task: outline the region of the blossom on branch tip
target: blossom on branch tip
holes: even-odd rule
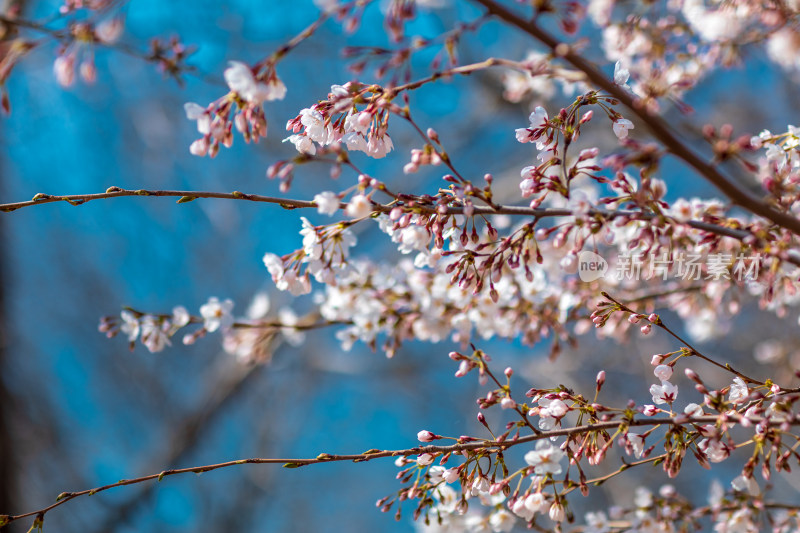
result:
[[[438,438],[438,436],[432,432],[427,430],[422,431],[418,432],[417,437],[420,442],[432,442]]]
[[[555,522],[562,522],[565,518],[565,512],[563,506],[557,502],[554,502],[551,506],[549,510],[548,514],[551,520]]]
[[[631,432],[627,432],[626,439],[630,445],[632,449],[634,454],[637,459],[641,458],[644,451],[645,437],[639,434]]]
[[[325,214],[331,216],[335,214],[339,209],[340,201],[337,195],[330,191],[325,191],[314,195],[314,201],[317,205],[318,212],[321,214]]]
[[[267,82],[258,80],[249,66],[239,61],[231,61],[228,68],[224,71],[224,78],[230,89],[246,101],[254,105],[259,105],[265,101],[274,100],[280,100],[284,98],[286,93],[286,88],[282,81],[273,74]]]
[[[128,341],[132,343],[136,340],[140,332],[140,325],[139,321],[133,313],[127,310],[120,311],[123,322],[119,330],[128,337]]]
[[[485,477],[479,475],[475,477],[475,478],[471,486],[471,492],[472,496],[477,496],[481,494],[488,493],[490,488],[490,484],[489,480]]]
[[[611,530],[611,525],[607,516],[604,512],[600,511],[596,512],[590,512],[586,513],[585,518],[588,527],[584,531],[584,533],[606,533]]]
[[[191,320],[191,316],[186,308],[182,306],[177,306],[173,308],[172,317],[172,325],[175,330],[179,329],[187,325]]]
[[[113,44],[118,40],[123,30],[123,21],[119,18],[116,17],[107,19],[99,23],[94,30],[95,36],[102,42],[106,44]]]
[[[730,454],[730,447],[718,439],[710,439],[706,438],[698,443],[698,449],[704,453],[708,457],[709,461],[716,463],[721,462],[728,458]]]
[[[749,390],[746,383],[739,376],[733,379],[733,383],[730,387],[729,398],[730,403],[739,404],[745,402],[749,394]]]
[[[549,119],[547,112],[543,107],[537,106],[534,111],[530,114],[529,118],[530,126],[526,128],[519,128],[515,130],[516,140],[521,143],[537,142],[537,148],[541,150],[545,149],[546,141],[541,140],[542,136],[546,133],[547,126]]]
[[[167,332],[170,326],[168,321],[160,319],[151,315],[145,315],[141,320],[141,341],[150,352],[154,353],[162,351],[165,347],[171,345]]]
[[[732,480],[731,485],[735,491],[746,492],[751,496],[757,496],[761,493],[758,484],[752,477],[748,477],[742,474]]]
[[[534,472],[538,475],[552,474],[557,475],[562,472],[562,467],[560,463],[565,454],[560,448],[554,446],[551,442],[544,440],[539,440],[534,450],[527,452],[524,457],[527,464],[534,467]]]
[[[290,136],[283,140],[283,142],[291,142],[300,153],[307,154],[312,156],[316,154],[316,147],[313,142],[312,139],[305,135],[296,134]]]
[[[663,404],[668,403],[670,404],[674,402],[678,393],[678,387],[666,380],[662,380],[661,385],[657,385],[655,384],[650,387],[650,393],[655,404]]]
[[[616,62],[614,72],[614,83],[619,86],[627,90],[631,89],[627,82],[629,78],[630,74],[629,70],[622,67],[622,60]]]
[[[702,416],[705,414],[701,406],[695,403],[689,403],[684,409],[684,413],[690,416],[697,417]]]
[[[513,530],[516,520],[514,516],[503,508],[491,514],[489,518],[489,524],[493,532],[498,533],[507,533]]]
[[[200,313],[204,320],[204,327],[208,332],[213,332],[221,328],[226,329],[233,325],[234,319],[231,313],[234,305],[233,301],[229,299],[222,301],[215,297],[210,297],[208,302],[200,307]]]
[[[673,370],[671,366],[662,364],[657,366],[654,370],[654,375],[661,380],[665,381],[669,380],[673,373]]]
[[[75,77],[75,66],[76,58],[74,53],[71,52],[64,55],[60,55],[54,62],[53,67],[55,76],[57,81],[62,87],[67,88],[73,84]]]
[[[368,197],[362,194],[358,194],[353,196],[345,209],[345,213],[348,217],[356,219],[363,218],[370,215],[372,211],[372,205]]]
[[[614,132],[618,139],[625,139],[628,135],[628,130],[634,129],[634,125],[631,121],[627,119],[622,118],[618,119],[614,122],[612,127]]]
[[[426,453],[422,454],[420,454],[417,459],[417,463],[421,466],[426,466],[431,464],[434,460],[434,456],[430,454]]]

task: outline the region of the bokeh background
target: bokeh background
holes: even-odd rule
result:
[[[2,513],[16,514],[44,507],[59,494],[169,469],[250,457],[301,457],[413,446],[420,428],[444,434],[482,433],[475,421],[475,398],[484,393],[473,380],[455,380],[453,363],[445,356],[455,344],[407,344],[391,361],[360,346],[342,353],[331,331],[311,332],[300,347],[279,343],[269,365],[244,366],[221,350],[215,334],[190,347],[178,345],[153,355],[139,345],[132,353],[122,338],[108,340],[96,330],[99,319],[128,305],[143,311],[168,312],[179,303],[195,313],[209,296],[234,299],[240,316],[256,293],[267,291],[273,313],[288,304],[301,311],[310,305],[275,292],[261,259],[265,252],[286,253],[300,246],[298,213],[267,205],[208,200],[176,205],[174,199],[124,198],[81,205],[49,204],[1,215],[3,342],[0,372],[2,423]],[[100,192],[109,187],[233,191],[278,195],[278,184],[265,178],[268,165],[294,155],[294,147],[282,143],[284,122],[326,95],[331,85],[354,79],[340,53],[347,44],[388,45],[377,5],[367,10],[358,33],[348,37],[330,20],[277,68],[289,91],[285,100],[266,104],[270,135],[257,145],[245,145],[239,137],[214,160],[192,157],[187,148],[197,133],[182,111],[184,102],[208,103],[226,92],[221,75],[229,60],[257,62],[318,17],[312,1],[253,0],[133,0],[120,7],[127,27],[121,41],[144,51],[150,37],[176,35],[198,49],[189,62],[198,68],[182,88],[144,61],[110,50],[97,49],[98,83],[63,89],[53,79],[56,44],[44,46],[18,67],[7,83],[13,111],[0,122],[0,201],[26,200],[39,192],[58,194]],[[113,490],[71,502],[46,515],[46,532],[214,531],[412,531],[409,508],[399,523],[375,510],[374,501],[399,489],[391,460],[359,464],[336,463],[289,470],[273,466],[243,466]],[[534,156],[529,147],[515,143],[513,129],[526,124],[529,104],[505,103],[498,72],[433,84],[411,95],[418,123],[436,128],[458,166],[476,177],[492,171],[512,202],[520,169]],[[547,362],[548,345],[528,347],[499,341],[481,344],[501,365],[514,364],[518,391],[560,382],[590,392],[596,371],[604,367],[619,393],[643,401],[652,378],[648,355],[676,348],[665,338],[636,340],[623,347],[588,341],[565,352],[555,364]],[[753,48],[750,66],[712,75],[689,99],[697,114],[687,118],[667,109],[676,126],[692,137],[701,123],[732,122],[738,131],[768,127],[780,132],[797,112],[795,84]],[[751,353],[769,335],[793,343],[793,332],[783,324],[746,310],[728,337],[705,344],[747,368],[757,368]],[[520,60],[535,44],[493,22],[465,38],[459,50],[464,63],[495,55]],[[384,161],[357,160],[366,171],[418,193],[436,189],[438,175],[404,176],[400,170],[415,142],[411,129],[399,124],[390,131],[399,150]],[[468,1],[452,0],[446,8],[423,11],[408,33],[431,37],[480,14]],[[323,166],[300,168],[289,196],[308,199],[320,190],[341,190],[356,182],[347,172],[336,183]],[[658,478],[658,472],[641,471],[576,504],[577,510],[625,502],[636,486]],[[671,194],[710,196],[714,193],[676,164],[664,168]],[[360,234],[356,255],[393,257],[391,248],[373,227]],[[686,496],[704,498],[709,477],[689,464],[678,481]],[[60,2],[30,0],[22,4],[25,19],[50,20]],[[425,73],[433,54],[425,52],[414,63],[416,77]],[[553,108],[568,104],[572,97],[555,94]],[[16,523],[5,530],[25,532],[31,523]],[[769,334],[752,337],[752,323]],[[777,364],[793,366],[790,353]],[[376,81],[369,68],[359,78]]]

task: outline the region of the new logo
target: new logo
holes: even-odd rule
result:
[[[608,270],[608,263],[602,256],[590,251],[583,251],[579,253],[578,262],[578,273],[581,280],[585,282],[591,282],[603,277]]]

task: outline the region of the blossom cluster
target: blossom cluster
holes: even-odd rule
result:
[[[294,133],[284,140],[291,142],[301,154],[316,155],[317,145],[322,146],[341,144],[351,151],[361,151],[374,158],[379,159],[385,157],[394,147],[391,138],[387,133],[389,116],[386,110],[391,104],[381,98],[380,91],[370,98],[365,94],[372,91],[376,88],[367,87],[357,83],[349,82],[344,85],[333,85],[327,99],[301,111],[297,116],[287,122],[286,129]],[[369,102],[367,106],[359,111],[357,102]]]
[[[525,395],[538,403],[538,407],[512,402],[510,385],[513,369],[505,369],[506,385],[490,371],[490,357],[479,350],[471,355],[450,354],[460,365],[479,369],[479,380],[485,384],[489,375],[497,387],[479,399],[478,421],[490,431],[484,411],[494,406],[517,410],[521,421],[507,423],[505,433],[487,440],[471,436],[457,437],[455,446],[442,453],[433,448],[413,458],[397,458],[398,480],[407,485],[394,496],[379,500],[378,505],[385,513],[396,505],[398,515],[405,500],[417,500],[414,516],[420,518],[420,531],[508,532],[521,522],[541,529],[543,520],[557,527],[571,515],[567,496],[577,485],[569,480],[569,471],[577,470],[578,487],[585,497],[595,481],[628,474],[625,468],[590,479],[590,466],[599,464],[616,444],[636,460],[628,468],[645,466],[657,458],[669,476],[676,477],[689,450],[701,465],[725,461],[734,449],[753,442],[743,438],[741,446],[733,442],[737,424],[773,451],[758,450],[725,490],[717,480],[712,483],[707,506],[694,506],[671,485],[663,485],[656,495],[643,486],[635,489],[632,505],[619,502],[606,510],[586,513],[583,531],[602,532],[620,530],[644,533],[680,529],[681,525],[697,527],[703,519],[711,519],[715,531],[755,531],[766,513],[773,522],[787,527],[796,520],[783,504],[770,504],[752,472],[763,454],[762,478],[769,480],[772,460],[777,471],[788,468],[789,458],[800,459],[790,444],[783,442],[781,435],[800,420],[794,409],[799,397],[796,392],[776,386],[751,388],[738,376],[729,387],[714,391],[707,389],[695,371],[687,368],[685,374],[703,396],[702,404],[689,403],[680,415],[644,404],[619,409],[599,403],[598,394],[605,383],[605,371],[598,374],[594,403],[567,389],[544,390],[532,389]],[[674,404],[678,389],[668,381],[679,358],[663,365],[668,355],[653,355],[654,373],[663,385],[650,387],[654,402]],[[582,413],[574,431],[556,436],[552,430],[560,427],[549,419],[563,419],[571,413]],[[524,465],[515,470],[510,464],[509,447],[526,447],[532,438],[536,444],[523,455]],[[635,418],[634,412],[651,418],[659,413],[668,415],[674,426],[658,431],[663,424]],[[416,437],[425,444],[448,438],[423,429]],[[631,424],[641,424],[645,432],[632,431]],[[652,456],[658,446],[664,449],[664,455]],[[529,419],[539,417],[537,432]],[[530,429],[529,436],[521,439],[523,429]],[[481,458],[492,458],[488,465]]]
[[[233,126],[240,133],[246,142],[258,142],[260,138],[267,136],[267,123],[262,105],[266,101],[283,99],[287,89],[272,67],[254,70],[243,62],[233,61],[223,75],[230,90],[228,94],[205,107],[191,102],[184,105],[187,118],[196,122],[198,132],[203,136],[191,144],[190,151],[193,155],[214,157],[218,152],[220,144],[229,148],[233,142]]]

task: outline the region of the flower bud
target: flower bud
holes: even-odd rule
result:
[[[430,431],[426,430],[422,431],[418,432],[417,437],[420,442],[431,442],[439,437]]]
[[[560,522],[565,519],[565,515],[563,506],[560,503],[556,502],[551,505],[548,513],[551,520],[555,522]]]
[[[604,383],[606,378],[606,374],[604,370],[602,370],[597,374],[596,378],[597,390],[599,391],[601,387],[602,387]]]

